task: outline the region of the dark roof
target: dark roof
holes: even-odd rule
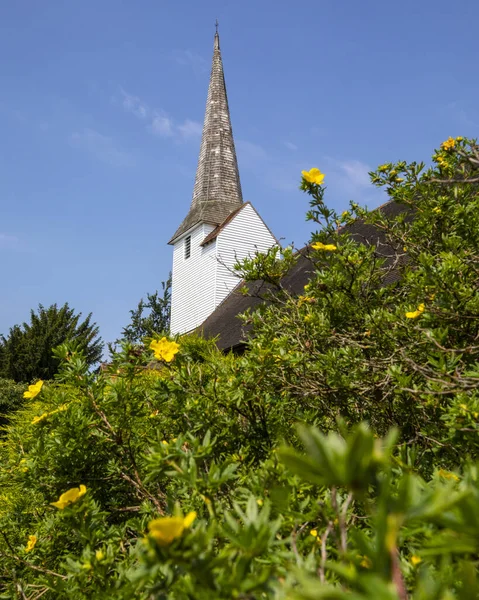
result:
[[[207,223],[218,226],[232,213],[237,211],[242,205],[238,207],[238,203],[232,203],[221,201],[215,201],[211,200],[199,203],[191,207],[187,215],[174,235],[168,243],[172,244],[181,236],[187,232],[198,223]]]
[[[246,284],[242,282],[236,287],[202,324],[199,328],[205,338],[217,338],[217,346],[223,350],[231,349],[241,346],[245,341],[249,327],[238,317],[248,309],[254,309],[265,301],[271,286],[261,281]],[[357,242],[375,246],[378,254],[386,258],[396,256],[395,250],[387,243],[383,232],[373,225],[367,224],[361,220],[357,220],[343,228]],[[310,257],[311,247],[307,246],[299,251],[300,257],[292,269],[281,281],[282,287],[290,293],[296,295],[300,294],[316,270]],[[393,219],[408,208],[391,200],[378,208],[387,219]],[[384,281],[385,285],[392,283],[398,279],[397,268],[389,272]],[[246,285],[248,289],[248,295],[243,295],[242,290]]]
[[[218,32],[214,39],[214,50],[199,157],[190,209],[187,215],[168,243],[171,244],[198,223],[203,222],[219,225],[243,203],[241,187],[225,83]]]

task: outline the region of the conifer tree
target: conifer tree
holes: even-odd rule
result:
[[[91,313],[82,321],[82,313],[77,313],[66,303],[60,307],[54,304],[47,308],[40,304],[37,311],[31,310],[29,322],[13,326],[7,336],[0,336],[0,376],[18,382],[29,382],[36,379],[52,379],[58,369],[58,359],[53,356],[53,349],[66,342],[73,343],[76,349],[84,354],[88,365],[92,366],[100,360],[102,353],[103,343],[99,335],[99,327],[91,321],[92,317]]]

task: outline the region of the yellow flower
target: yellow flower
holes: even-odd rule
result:
[[[440,145],[445,150],[449,150],[455,147],[455,140],[451,137],[450,137]]]
[[[264,503],[262,499],[257,499],[256,501],[258,506],[261,506],[259,507],[263,506]]]
[[[317,537],[318,535],[318,533],[316,529],[312,529],[311,531],[310,529],[310,535],[314,537]]]
[[[442,212],[441,209],[442,208],[436,207],[434,209],[433,207],[433,212],[438,213],[438,214]]]
[[[365,568],[370,569],[372,566],[372,562],[369,557],[365,556],[364,555],[359,565]]]
[[[310,183],[315,183],[313,184],[321,185],[322,184],[325,177],[325,174],[321,173],[319,169],[315,168],[312,168],[309,172],[307,171],[302,171],[302,175],[305,180]]]
[[[104,559],[105,555],[103,551],[101,550],[97,550],[95,554],[96,560],[100,562],[101,561]]]
[[[59,500],[50,504],[62,510],[67,506],[75,502],[84,495],[85,495],[87,490],[85,485],[81,484],[79,488],[72,488],[60,496]]]
[[[26,553],[32,551],[37,541],[37,537],[34,535],[30,535],[28,538],[28,542],[26,547],[25,550]]]
[[[385,172],[389,168],[389,164],[384,164],[380,166],[379,165],[378,170],[380,172]]]
[[[155,359],[162,360],[166,362],[171,362],[174,358],[175,354],[177,354],[179,350],[179,345],[175,342],[169,342],[165,336],[160,340],[153,340],[150,344],[150,349],[154,350]]]
[[[343,211],[341,216],[344,218],[349,217],[350,215],[349,211]]]
[[[459,481],[460,479],[458,476],[453,473],[447,471],[443,469],[441,469],[438,471],[438,475],[446,479],[451,479],[455,481]]]
[[[464,138],[462,136],[458,136],[455,141],[458,142],[463,141]]]
[[[437,160],[438,164],[442,167],[445,168],[449,166],[449,163],[442,157],[438,157]]]
[[[302,304],[306,303],[311,304],[315,303],[315,298],[307,296],[303,296],[301,295],[299,296],[298,297],[298,306],[302,306]]]
[[[411,556],[411,559],[410,559],[413,566],[417,566],[422,560],[419,556],[415,555]]]
[[[315,242],[311,247],[316,250],[331,251],[336,251],[337,247],[333,244],[324,244],[320,242]]]
[[[412,319],[418,318],[424,312],[425,306],[422,302],[418,307],[417,310],[410,312],[406,312],[405,315],[407,318]]]
[[[32,399],[36,397],[40,392],[41,390],[43,385],[43,381],[39,380],[36,384],[30,385],[29,385],[28,389],[29,390],[24,392],[23,397],[27,399]]]
[[[197,516],[194,510],[184,517],[178,516],[158,518],[150,522],[148,526],[150,536],[161,546],[166,546],[172,543],[174,539],[181,537],[185,529],[189,528]]]

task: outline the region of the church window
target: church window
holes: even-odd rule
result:
[[[187,236],[185,239],[184,254],[185,259],[186,259],[190,258],[191,254],[191,236]]]

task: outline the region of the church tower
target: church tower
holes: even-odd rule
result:
[[[172,291],[171,306],[171,334],[180,334],[188,332],[200,326],[240,281],[231,271],[235,262],[259,251],[264,251],[278,243],[250,203],[243,200],[225,83],[218,31],[215,32],[213,58],[200,151],[192,199],[189,211],[169,242],[173,247]]]

